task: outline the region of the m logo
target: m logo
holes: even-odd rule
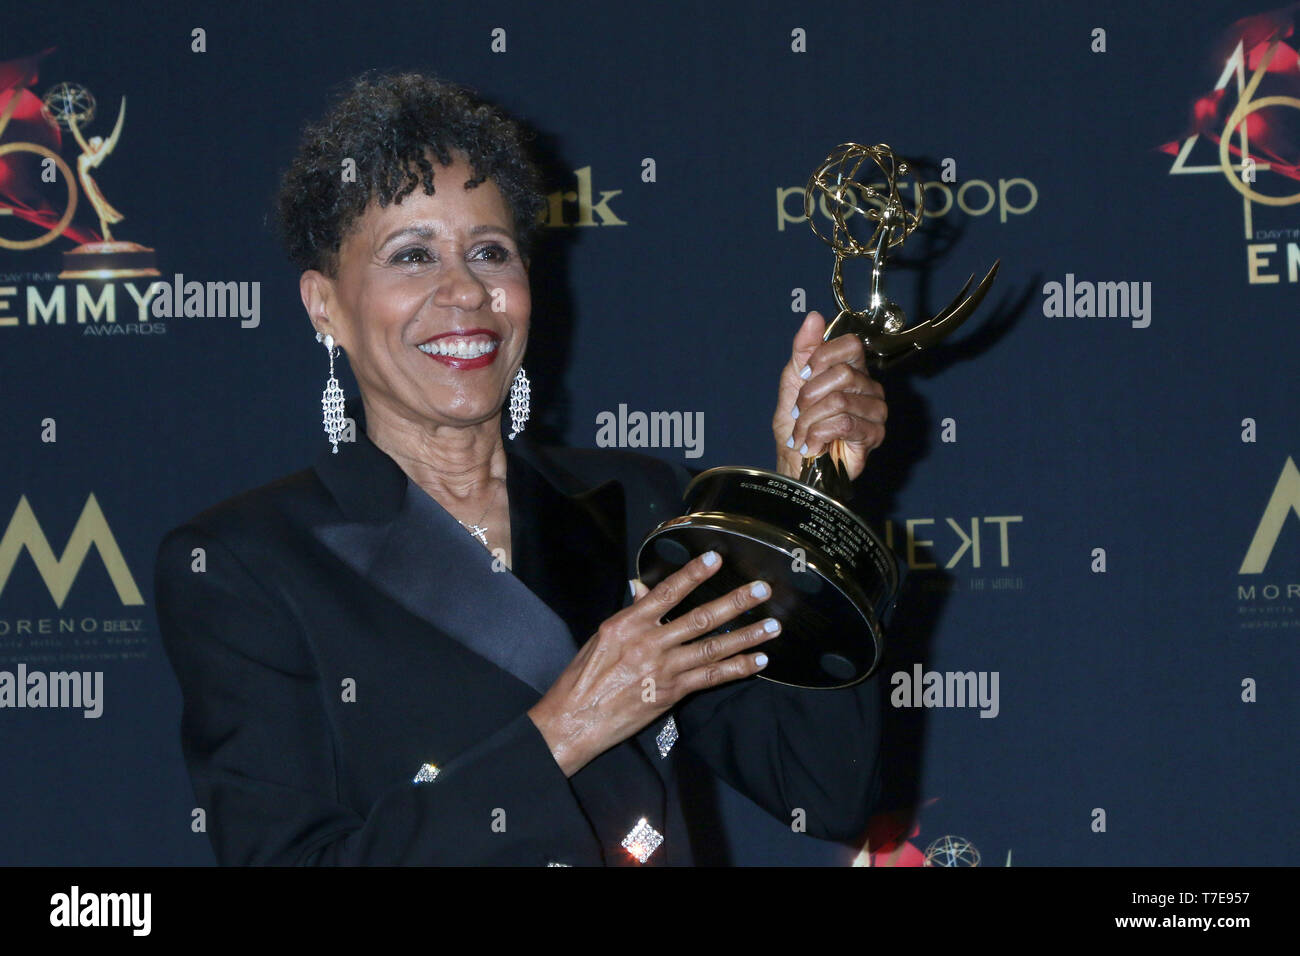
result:
[[[92,545],[96,546],[123,605],[143,605],[144,601],[96,499],[91,492],[60,559],[56,557],[26,497],[22,495],[0,544],[0,595],[8,582],[21,550],[26,548],[57,607],[61,609]]]
[[[1240,568],[1239,574],[1261,574],[1265,569],[1289,512],[1294,511],[1300,518],[1300,473],[1293,459],[1288,457]],[[0,555],[4,550],[0,546]]]

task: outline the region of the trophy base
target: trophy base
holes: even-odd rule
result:
[[[732,620],[714,634],[741,628],[771,616],[783,624],[780,635],[757,648],[767,654],[770,662],[758,676],[769,681],[809,689],[847,688],[869,676],[879,664],[883,651],[882,617],[892,606],[898,590],[899,570],[895,557],[859,517],[829,496],[792,478],[758,468],[714,468],[700,474],[687,489],[688,514],[660,524],[642,543],[637,559],[638,575],[651,588],[697,555],[711,549],[722,555],[723,566],[677,605],[668,619],[676,618],[751,581],[762,579],[773,591],[769,600]]]
[[[160,276],[155,259],[155,250],[127,241],[100,241],[81,245],[63,254],[63,270],[58,274],[59,279],[109,280],[127,278]]]

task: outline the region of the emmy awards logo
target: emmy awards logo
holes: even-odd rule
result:
[[[110,227],[126,218],[107,201],[91,173],[113,153],[121,136],[125,115],[125,97],[121,103],[115,126],[107,140],[95,135],[87,140],[81,128],[95,117],[96,103],[89,91],[75,84],[61,83],[48,91],[42,101],[44,114],[49,122],[71,132],[83,152],[77,159],[77,174],[83,191],[99,219],[102,240],[84,243],[63,254],[64,269],[59,275],[59,279],[109,279],[158,276],[153,250],[136,243],[113,238]]]
[[[770,661],[759,678],[806,688],[846,687],[867,677],[879,664],[883,649],[882,616],[895,604],[901,573],[897,558],[859,516],[845,505],[853,493],[843,461],[842,443],[836,441],[824,454],[803,460],[799,479],[758,468],[716,467],[697,475],[685,491],[686,514],[660,524],[643,542],[636,558],[640,578],[651,588],[696,554],[715,549],[724,559],[723,567],[678,604],[673,616],[680,616],[754,578],[767,581],[773,590],[769,600],[732,621],[730,627],[743,627],[769,615],[782,621],[782,634],[763,645]],[[831,288],[842,311],[826,326],[825,341],[846,333],[858,336],[872,365],[886,366],[939,342],[972,314],[993,284],[998,262],[972,291],[973,274],[950,304],[937,315],[909,327],[903,311],[883,294],[882,277],[888,253],[916,229],[924,215],[923,194],[911,210],[901,201],[897,181],[910,168],[886,146],[849,144],[838,146],[813,174],[805,190],[805,213],[814,232],[836,252]],[[872,259],[870,297],[864,310],[852,310],[844,296],[843,267],[846,260]],[[818,197],[834,223],[828,236],[818,232],[813,216]],[[862,179],[863,169],[885,178],[883,188]]]

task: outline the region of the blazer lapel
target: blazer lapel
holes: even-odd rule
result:
[[[623,606],[622,597],[628,590],[625,568],[624,522],[625,508],[622,484],[611,479],[590,490],[568,494],[561,490],[567,482],[522,436],[514,442],[507,441],[513,574],[570,625],[575,651],[591,637],[607,617]]]
[[[315,537],[366,580],[409,611],[543,694],[604,617],[619,607],[618,593],[627,587],[623,572],[623,503],[621,486],[612,480],[586,493],[564,494],[507,441],[508,483],[512,529],[512,570],[505,570],[461,525],[364,434],[364,410],[355,398],[347,412],[357,423],[357,439],[321,456],[315,470],[338,502],[345,520],[313,527]]]

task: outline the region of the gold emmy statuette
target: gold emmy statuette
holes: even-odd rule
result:
[[[42,100],[45,114],[53,122],[72,133],[82,152],[77,161],[77,173],[83,192],[98,216],[103,240],[80,245],[63,254],[63,270],[59,274],[59,279],[83,279],[98,280],[158,276],[154,250],[132,242],[113,238],[110,227],[126,218],[107,201],[91,173],[115,150],[123,128],[125,113],[125,97],[122,101],[115,126],[107,140],[95,135],[87,141],[81,127],[94,119],[96,103],[89,91],[74,84],[62,83],[50,90]]]
[[[662,523],[642,542],[637,561],[639,577],[651,588],[694,556],[712,548],[723,556],[723,567],[674,608],[675,618],[756,578],[769,582],[773,594],[766,602],[728,623],[725,630],[743,627],[772,615],[782,622],[782,634],[761,646],[770,661],[758,677],[804,688],[839,688],[862,681],[880,664],[883,648],[882,617],[896,602],[900,579],[899,561],[864,521],[845,504],[853,493],[843,462],[842,443],[837,440],[822,456],[804,459],[799,480],[758,468],[718,467],[699,474],[685,490],[686,514]],[[918,226],[924,213],[922,191],[913,210],[903,204],[896,183],[910,168],[886,146],[848,143],[837,147],[812,175],[805,190],[805,213],[815,234],[835,250],[832,290],[841,311],[827,326],[824,340],[851,333],[861,338],[868,361],[880,368],[936,343],[970,316],[991,287],[1000,262],[970,291],[974,275],[943,312],[909,328],[902,310],[883,295],[881,281],[888,250],[902,243]],[[872,259],[870,299],[865,310],[853,311],[844,299],[842,264],[851,257]],[[819,196],[834,225],[828,233],[819,232],[813,217]],[[858,178],[864,166],[873,179],[883,174],[884,188]]]

